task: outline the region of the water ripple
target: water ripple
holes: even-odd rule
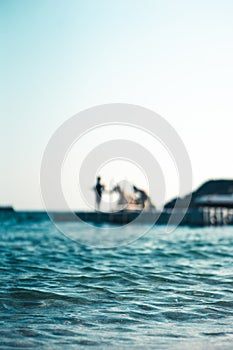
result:
[[[163,227],[156,227],[148,234],[133,244],[113,250],[100,250],[81,246],[63,236],[44,218],[36,222],[31,217],[28,222],[25,218],[19,221],[5,223],[1,232],[0,249],[1,254],[0,279],[0,328],[1,340],[0,349],[29,348],[52,349],[103,348],[149,348],[170,349],[204,349],[231,349],[233,336],[233,291],[233,235],[232,228],[205,228],[197,229],[179,228],[172,234],[165,234]]]

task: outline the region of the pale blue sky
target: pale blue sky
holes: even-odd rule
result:
[[[12,204],[17,208],[42,208],[39,185],[39,175],[41,158],[45,147],[53,132],[69,117],[86,108],[103,103],[120,102],[137,104],[152,109],[168,120],[182,137],[192,160],[194,177],[194,188],[209,178],[232,178],[232,167],[230,153],[232,148],[233,84],[233,0],[170,0],[138,1],[120,0],[116,1],[90,0],[84,1],[62,0],[0,0],[1,55],[0,59],[1,115],[0,127],[1,153],[0,204]],[[168,198],[176,194],[170,185],[168,193]]]

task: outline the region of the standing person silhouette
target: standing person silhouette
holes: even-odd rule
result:
[[[97,178],[96,186],[95,184],[96,200],[96,209],[99,211],[102,198],[102,194],[104,189],[104,185],[101,184],[101,178],[99,175]]]

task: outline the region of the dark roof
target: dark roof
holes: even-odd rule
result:
[[[199,197],[210,195],[229,195],[233,194],[233,180],[227,180],[222,179],[218,180],[210,180],[201,185],[198,189],[181,198],[178,197],[166,203],[164,207],[167,208],[173,208],[177,200],[177,207],[182,208],[186,207],[186,202],[191,196],[191,201],[189,207],[197,206],[196,199]]]

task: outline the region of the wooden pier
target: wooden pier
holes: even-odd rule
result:
[[[233,225],[233,195],[226,195],[218,196],[214,195],[216,196],[209,196],[201,197],[195,201],[196,205],[198,206],[199,210],[202,210],[203,214],[203,219],[204,225],[211,225],[218,226],[229,225]]]
[[[165,225],[169,224],[174,225],[189,226],[202,226],[233,225],[233,210],[226,210],[226,208],[216,208],[213,212],[213,208],[203,207],[198,208],[192,208],[187,211],[181,221],[180,220],[184,213],[180,210],[173,212],[169,210],[165,210],[161,212],[154,212],[126,211],[128,210],[110,213],[106,212],[85,212],[65,213],[57,212],[52,214],[53,220],[60,222],[82,221],[99,225],[100,224],[109,224],[124,225],[129,223],[142,224],[146,224]]]

